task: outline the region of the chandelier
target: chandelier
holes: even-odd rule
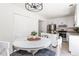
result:
[[[37,12],[42,10],[43,8],[43,4],[41,3],[25,3],[25,8],[29,11]]]

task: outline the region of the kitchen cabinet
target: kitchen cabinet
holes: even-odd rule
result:
[[[69,34],[69,39],[68,37],[69,41],[69,50],[71,53],[71,55],[79,56],[79,34],[75,33],[71,33],[73,34]]]
[[[75,27],[79,27],[79,5],[78,3],[75,7]]]

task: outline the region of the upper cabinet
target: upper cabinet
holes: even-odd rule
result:
[[[77,4],[75,8],[75,27],[79,27],[79,4]]]

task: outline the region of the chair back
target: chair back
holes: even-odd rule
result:
[[[10,44],[9,42],[0,41],[0,56],[9,56],[9,52]]]
[[[49,38],[47,37],[49,37],[49,33],[41,33],[41,37]]]

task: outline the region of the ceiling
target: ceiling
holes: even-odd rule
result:
[[[38,14],[43,17],[47,19],[52,19],[53,18],[67,16],[74,15],[75,4],[69,4],[65,3],[67,4],[62,3],[56,4],[58,3],[44,3],[43,6],[43,10],[39,12],[33,12],[37,14]],[[25,9],[25,4],[23,3],[14,3],[14,5],[16,5],[20,7]]]

